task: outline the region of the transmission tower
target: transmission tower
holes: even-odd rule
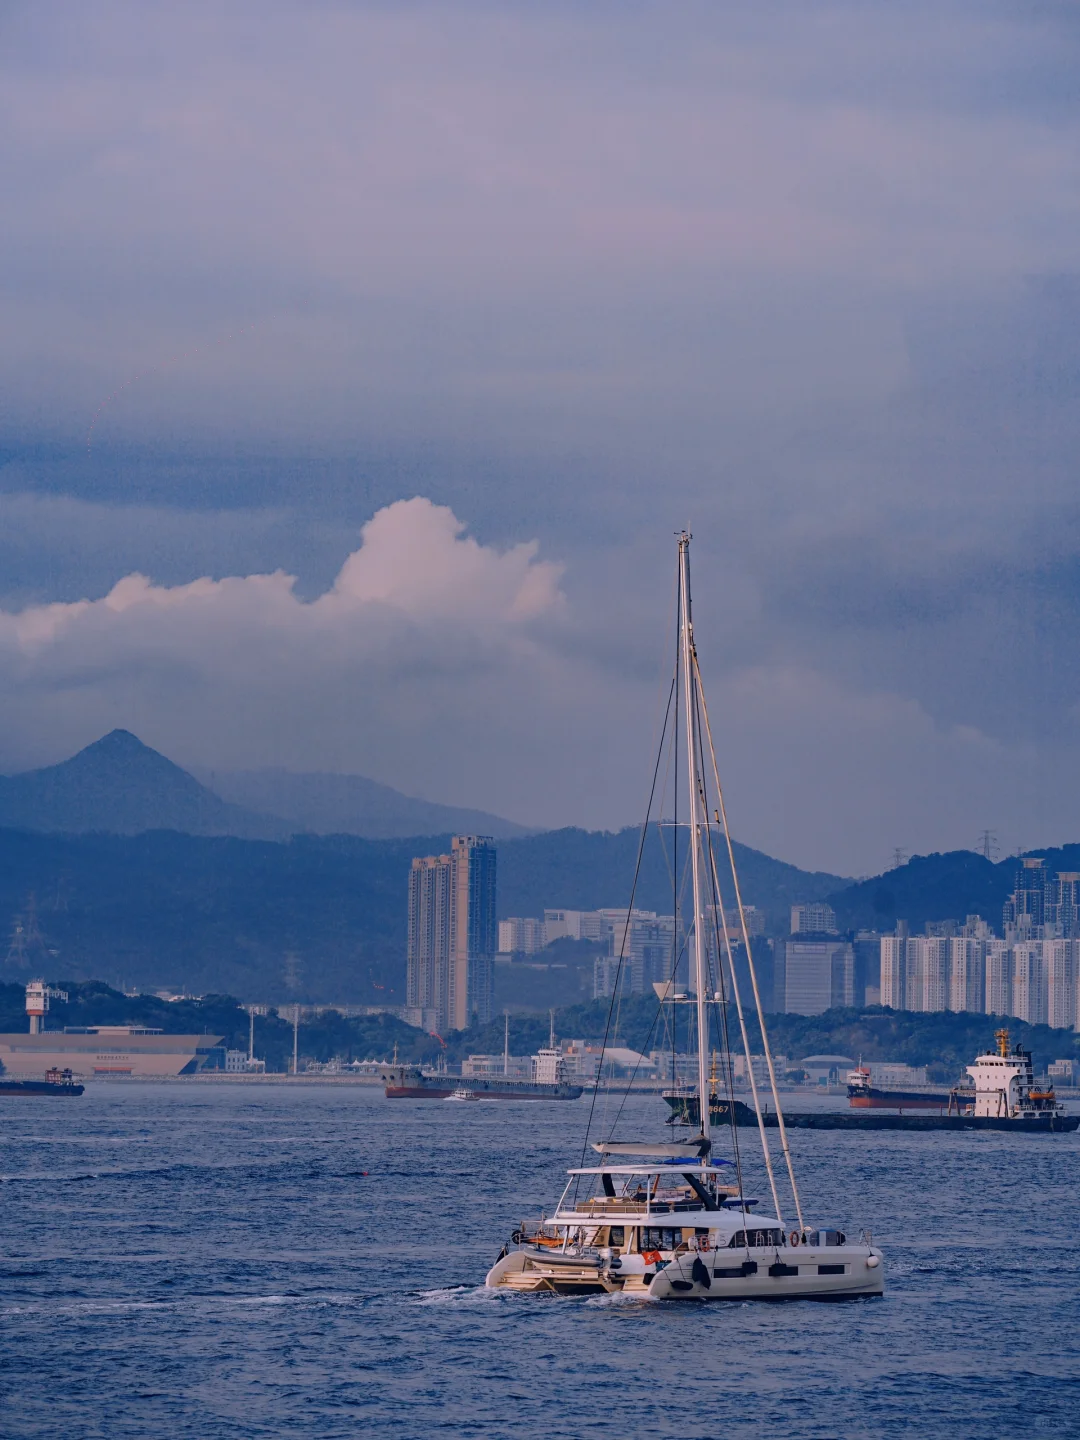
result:
[[[36,896],[34,892],[29,892],[23,912],[15,916],[5,963],[16,968],[27,968],[33,961],[41,965],[58,952],[51,949],[38,921]]]
[[[19,968],[26,968],[29,963],[27,952],[25,928],[22,915],[18,914],[14,918],[9,947],[5,960],[6,965]]]
[[[896,847],[893,852],[893,856],[892,863],[890,867],[892,869],[900,868],[907,863],[908,855],[902,848]]]
[[[988,828],[981,832],[976,848],[978,853],[991,862],[996,862],[999,855],[998,836]]]

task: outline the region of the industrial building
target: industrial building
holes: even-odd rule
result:
[[[29,1019],[29,1033],[0,1034],[0,1062],[4,1074],[19,1078],[42,1077],[49,1069],[69,1070],[79,1079],[98,1077],[160,1078],[191,1074],[203,1069],[225,1069],[223,1037],[204,1034],[171,1034],[141,1026],[115,1025],[68,1027],[58,1031],[48,1031],[43,1026],[50,998],[67,997],[45,985],[43,981],[33,980],[26,986],[26,1006]]]

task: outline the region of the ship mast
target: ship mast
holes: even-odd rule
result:
[[[708,1060],[709,1048],[704,909],[702,901],[701,848],[701,789],[698,765],[697,709],[694,683],[693,636],[690,595],[689,552],[690,534],[684,530],[679,537],[680,656],[683,675],[688,788],[689,792],[689,822],[693,901],[693,950],[697,1021],[698,1075],[698,1095],[702,1139],[710,1139],[710,1106]]]

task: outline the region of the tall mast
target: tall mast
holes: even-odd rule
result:
[[[693,635],[690,605],[689,556],[690,534],[684,530],[679,537],[680,650],[683,676],[689,809],[690,849],[692,870],[694,965],[697,1013],[698,1071],[698,1094],[702,1136],[708,1140],[710,1133],[708,1055],[707,974],[704,941],[700,839],[700,796],[693,656]]]

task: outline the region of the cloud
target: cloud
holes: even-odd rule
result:
[[[558,564],[538,558],[535,543],[498,550],[478,543],[450,511],[419,497],[381,509],[363,528],[360,547],[347,558],[331,588],[310,601],[298,596],[295,578],[280,571],[162,586],[137,572],[120,579],[99,599],[34,605],[0,615],[0,654],[9,752],[14,760],[86,741],[119,713],[191,760],[248,754],[281,760],[305,717],[313,735],[326,725],[340,733],[355,762],[366,746],[390,744],[395,730],[425,733],[428,746],[439,750],[437,711],[442,708],[449,750],[461,737],[456,727],[476,719],[474,699],[540,664],[543,627],[558,626],[565,609]],[[369,734],[346,739],[354,705],[366,713]],[[247,729],[226,729],[229,715],[247,716]]]
[[[610,824],[635,818],[667,618],[670,531],[693,528],[700,642],[715,682],[754,718],[730,740],[747,798],[742,831],[777,852],[855,870],[865,849],[924,846],[992,823],[1021,839],[1066,822],[1038,776],[1074,774],[1080,685],[1069,647],[1080,603],[1075,457],[1080,440],[1079,31],[1066,9],[923,1],[895,8],[862,4],[492,5],[481,0],[151,7],[108,0],[69,13],[26,3],[3,6],[0,31],[0,247],[0,568],[9,695],[0,699],[9,763],[51,758],[116,722],[192,761],[353,767],[411,790],[541,821]],[[923,819],[898,824],[916,794]]]

